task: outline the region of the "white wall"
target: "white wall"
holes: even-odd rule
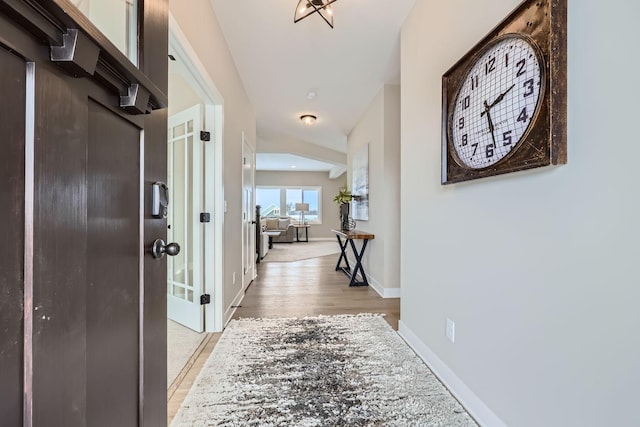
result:
[[[637,18],[640,14],[640,3],[626,0],[569,0],[568,74],[568,164],[449,186],[440,186],[441,75],[518,4],[520,0],[454,0],[436,3],[418,0],[402,31],[402,285],[401,322],[406,331],[445,365],[441,373],[460,380],[497,415],[489,424],[499,425],[498,418],[509,426],[640,426],[640,390],[640,272],[639,226],[640,140],[637,129],[640,96]],[[445,339],[445,317],[456,321],[456,344]]]
[[[249,144],[255,149],[256,137],[256,129],[255,116],[218,22],[209,0],[192,0],[186,1],[170,0],[170,10],[214,82],[224,101],[223,147],[224,155],[224,194],[227,204],[224,227],[224,306],[227,310],[239,295],[242,289],[242,131],[246,133]],[[234,272],[237,278],[233,284]]]
[[[168,94],[170,102],[169,101],[168,112],[169,116],[180,112],[199,104],[204,105],[205,102],[200,94],[196,93],[189,83],[177,72],[172,72],[170,70],[168,82]]]
[[[344,176],[337,179],[330,179],[327,172],[304,172],[282,171],[256,171],[256,186],[318,186],[322,187],[322,198],[321,202],[322,218],[322,224],[311,224],[309,234],[309,239],[320,238],[330,238],[335,240],[335,235],[331,230],[340,227],[339,214],[339,207],[333,202],[333,198],[344,185]],[[304,231],[300,230],[300,237],[302,238]]]
[[[376,206],[384,210],[384,227],[385,233],[384,250],[385,269],[383,278],[384,288],[400,288],[401,232],[401,178],[401,131],[400,127],[401,119],[401,91],[399,85],[385,85],[384,90],[384,147],[383,164],[384,180],[382,184],[384,199]]]
[[[400,278],[400,103],[400,87],[395,85],[385,85],[376,96],[365,113],[348,136],[348,162],[349,166],[348,179],[349,186],[351,190],[353,158],[368,142],[369,146],[369,221],[357,221],[357,229],[375,234],[375,239],[370,241],[364,256],[363,265],[368,277],[378,292],[385,296],[399,296]]]

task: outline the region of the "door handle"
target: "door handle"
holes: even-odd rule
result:
[[[159,259],[163,258],[165,254],[172,256],[177,256],[180,252],[180,248],[179,244],[175,243],[176,242],[167,244],[161,239],[156,239],[152,246],[152,254],[155,259]]]

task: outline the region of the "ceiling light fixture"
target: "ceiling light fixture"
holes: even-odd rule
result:
[[[294,23],[295,23],[317,12],[332,29],[334,27],[333,22],[333,12],[331,4],[338,0],[300,0],[296,8],[294,16]]]
[[[300,116],[300,121],[301,119],[302,123],[309,126],[314,124],[316,121],[317,117],[313,115],[307,115],[309,114]]]

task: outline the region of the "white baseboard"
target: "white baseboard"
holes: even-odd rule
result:
[[[226,327],[229,322],[240,304],[244,298],[245,294],[245,289],[241,289],[225,312],[223,316],[223,330],[225,326]]]
[[[401,287],[391,288],[386,288],[378,281],[374,277],[367,273],[367,281],[369,282],[369,286],[377,292],[381,297],[386,299],[395,298],[401,298]],[[347,255],[349,264],[354,268],[356,262],[352,254],[349,252]],[[362,281],[362,276],[358,271],[357,276],[358,280]]]
[[[395,298],[401,298],[401,288],[386,288],[381,285],[373,276],[367,275],[367,281],[369,282],[369,286],[377,292],[381,297],[386,299]],[[358,275],[359,280],[363,280],[360,274]]]
[[[384,291],[382,297],[386,299],[401,298],[401,288],[384,288]]]
[[[380,285],[375,279],[368,277],[368,281],[371,287],[383,298],[387,299],[396,298],[400,298],[401,294],[401,288],[385,288]]]
[[[318,237],[314,238],[309,238],[310,243],[311,242],[316,241],[329,241],[336,242],[336,246],[337,244],[337,242],[335,238],[327,237]]]
[[[490,427],[508,427],[448,366],[447,365],[400,320],[398,333],[407,343],[423,360],[431,370],[480,425]]]

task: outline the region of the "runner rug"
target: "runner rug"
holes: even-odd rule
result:
[[[475,422],[393,329],[378,315],[358,315],[354,316],[326,316],[295,319],[240,319],[230,323],[195,382],[171,426],[364,426],[476,426]]]

